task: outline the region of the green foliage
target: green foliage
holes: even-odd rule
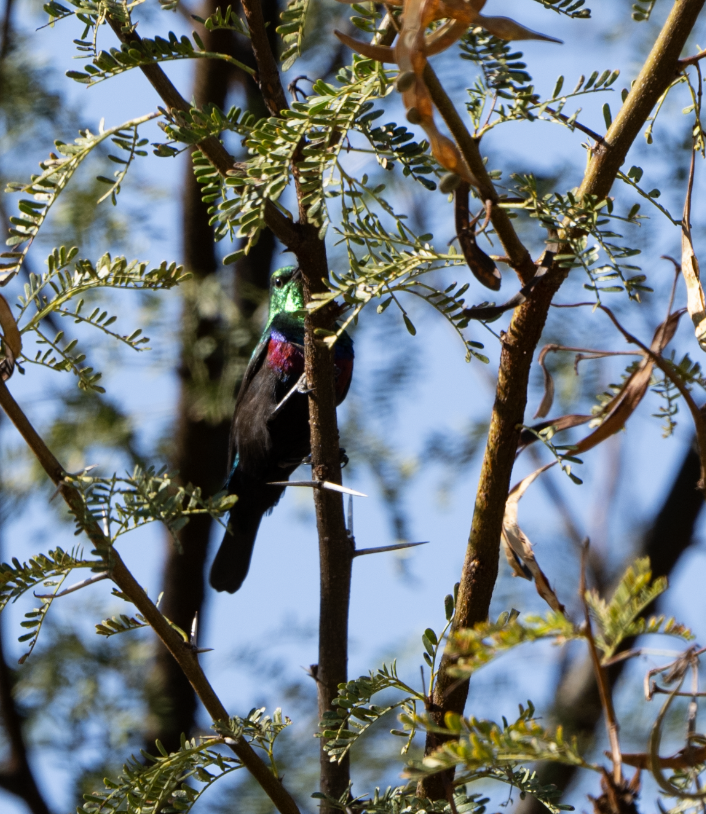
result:
[[[450,639],[447,652],[455,658],[456,664],[451,669],[453,675],[459,678],[467,678],[477,670],[491,662],[498,656],[522,644],[549,639],[558,645],[581,637],[580,633],[570,620],[563,615],[552,611],[543,616],[528,616],[524,622],[519,620],[517,611],[502,613],[497,621],[478,624],[473,627],[456,631]]]
[[[149,269],[147,263],[136,261],[129,262],[123,257],[113,258],[107,253],[94,266],[89,260],[77,259],[78,251],[76,247],[68,249],[62,246],[51,253],[47,259],[48,271],[40,276],[31,273],[24,287],[24,296],[19,297],[18,321],[21,334],[34,334],[40,347],[34,358],[22,356],[26,362],[45,366],[58,371],[71,371],[77,376],[79,389],[105,392],[104,388],[97,384],[102,375],[89,366],[82,366],[87,356],[77,350],[77,338],[65,343],[63,329],[51,337],[46,328],[49,316],[69,318],[76,324],[88,325],[135,350],[146,350],[145,345],[150,340],[137,329],[128,334],[121,334],[110,328],[118,318],[99,306],[83,313],[87,293],[100,289],[123,289],[150,290],[169,289],[186,279],[182,267],[164,262],[159,267]]]
[[[183,737],[181,748],[176,752],[169,754],[158,741],[159,756],[154,756],[142,751],[143,761],[133,756],[124,766],[122,774],[115,781],[105,778],[105,789],[84,795],[85,802],[79,811],[88,814],[123,811],[134,814],[185,812],[190,810],[202,793],[221,777],[239,768],[241,764],[235,757],[222,754],[214,748],[220,744],[220,740],[210,739],[200,741],[196,739],[190,741]]]
[[[575,19],[587,19],[591,17],[591,11],[587,8],[583,8],[585,0],[534,0],[547,8]]]
[[[430,191],[435,191],[437,184],[425,176],[429,174],[442,175],[443,170],[429,153],[429,145],[427,141],[416,142],[412,133],[405,127],[392,122],[379,126],[372,126],[373,121],[383,115],[384,110],[374,110],[374,103],[370,101],[363,105],[355,122],[355,128],[365,134],[374,150],[377,161],[385,170],[392,171],[397,161],[402,165],[403,176],[413,178]]]
[[[164,119],[162,126],[165,133],[174,141],[189,145],[195,145],[210,136],[217,136],[224,131],[232,131],[242,136],[249,135],[256,121],[252,114],[237,107],[231,107],[227,113],[214,104],[206,104],[202,109],[194,108],[187,112],[174,110],[168,111],[161,109]],[[207,165],[219,180],[215,187],[215,193],[207,189],[203,189],[203,200],[210,203],[224,193],[218,174],[207,161]],[[156,144],[155,154],[164,157],[171,157],[180,152],[168,144]],[[206,183],[201,177],[198,168],[202,167],[205,160],[199,151],[194,151],[193,158],[196,175],[202,183]]]
[[[564,268],[582,268],[590,279],[583,287],[593,292],[600,303],[602,294],[626,291],[630,299],[640,301],[640,291],[653,290],[644,285],[645,275],[639,273],[626,278],[626,271],[641,271],[640,267],[623,261],[641,254],[640,250],[611,242],[623,236],[604,226],[619,219],[628,223],[636,223],[637,212],[633,207],[625,217],[614,214],[612,202],[608,199],[600,201],[586,197],[579,202],[574,189],[564,194],[554,192],[540,197],[535,179],[530,176],[515,176],[518,194],[525,199],[524,209],[530,217],[538,219],[545,228],[557,231],[565,237],[571,247],[571,253],[556,256],[555,260]],[[596,240],[595,245],[588,242],[588,235]],[[576,226],[581,232],[573,231]]]
[[[200,37],[196,32],[192,32],[193,42],[185,35],[180,38],[170,31],[167,39],[158,36],[153,39],[145,38],[139,42],[123,43],[120,48],[111,47],[108,51],[102,50],[95,54],[91,63],[86,65],[84,71],[68,71],[67,76],[77,82],[90,86],[137,67],[150,66],[160,62],[199,58],[216,59],[224,61],[253,76],[254,70],[229,55],[207,51]],[[87,41],[78,46],[84,50],[94,50],[94,43]]]
[[[638,185],[643,175],[642,167],[632,166],[627,174],[619,172],[617,176],[619,179],[632,188],[642,197],[655,207],[675,225],[680,225],[681,221],[675,219],[663,205],[658,202],[661,192],[655,188],[648,192]],[[638,216],[638,212],[640,208],[640,204],[634,204],[628,216],[628,220],[634,220],[639,217],[643,218],[647,216]]]
[[[49,551],[47,555],[40,554],[30,559],[28,563],[22,564],[17,559],[13,559],[12,564],[4,563],[0,564],[0,610],[4,609],[9,601],[14,601],[27,591],[54,578],[62,578],[75,568],[84,567],[94,567],[97,563],[93,561],[87,561],[82,558],[80,551],[74,550],[68,553],[59,547]]]
[[[691,632],[672,618],[667,619],[663,616],[646,618],[639,617],[641,613],[659,596],[667,589],[667,580],[663,576],[653,581],[649,558],[639,558],[627,568],[618,586],[609,601],[604,600],[594,591],[587,591],[586,598],[597,627],[595,635],[596,645],[602,653],[603,661],[607,661],[614,656],[620,645],[626,638],[644,634],[657,633],[676,636],[685,640],[693,638]]]
[[[657,380],[652,386],[652,391],[661,397],[664,402],[653,416],[663,419],[663,437],[667,437],[672,434],[677,425],[675,417],[678,413],[681,393],[671,378],[660,371],[656,373]],[[684,385],[689,391],[694,385],[706,389],[706,378],[702,375],[700,362],[692,362],[689,354],[685,354],[679,363],[675,363],[675,355],[674,350],[670,357],[665,359],[672,372]]]
[[[15,557],[11,564],[5,563],[0,564],[0,612],[11,601],[15,601],[26,592],[40,585],[52,589],[50,594],[40,596],[40,607],[27,612],[21,626],[29,631],[19,637],[19,642],[28,643],[28,650],[20,659],[20,663],[24,662],[33,651],[48,611],[55,595],[68,575],[76,568],[98,568],[103,564],[99,561],[83,559],[80,551],[73,550],[70,554],[59,548],[49,551],[47,555],[37,555],[22,565]]]
[[[66,476],[66,481],[78,490],[83,499],[85,511],[83,515],[76,518],[80,531],[92,523],[101,523],[111,544],[127,532],[151,522],[160,521],[171,531],[176,543],[176,532],[185,526],[191,515],[206,514],[216,518],[232,507],[238,497],[222,493],[203,499],[200,487],[182,486],[164,467],[158,471],[153,467],[145,468],[137,466],[132,475],[121,478],[115,475],[109,478],[94,477],[86,473]]]
[[[509,723],[503,718],[503,724],[447,713],[444,727],[435,726],[427,716],[400,716],[406,727],[422,727],[452,737],[420,761],[408,764],[406,774],[416,780],[443,771],[454,769],[460,771],[453,782],[458,785],[467,784],[480,779],[491,778],[518,788],[521,793],[530,793],[546,805],[550,811],[573,810],[573,807],[555,803],[561,793],[555,786],[542,786],[537,782],[536,773],[519,765],[525,762],[545,760],[598,771],[598,767],[589,763],[581,756],[575,739],[566,740],[560,727],[553,733],[541,726],[534,717],[534,707],[529,701],[526,709],[520,704],[520,714],[516,721]]]
[[[256,124],[244,141],[251,157],[245,173],[235,170],[225,183],[236,196],[225,199],[211,212],[229,231],[247,239],[245,247],[227,256],[224,262],[232,262],[247,253],[257,239],[264,224],[264,208],[267,200],[277,201],[292,177],[292,164],[295,154],[299,155],[298,178],[304,206],[309,220],[318,226],[323,236],[328,225],[329,218],[325,203],[326,189],[334,183],[333,170],[340,167],[338,156],[345,145],[345,135],[353,126],[363,106],[370,98],[386,95],[392,87],[384,70],[370,60],[354,60],[352,68],[340,71],[337,78],[340,84],[336,86],[319,80],[313,86],[314,95],[301,102],[293,102],[290,110],[285,111],[281,119],[271,117]]]
[[[130,617],[124,614],[121,614],[104,620],[95,626],[96,633],[107,638],[117,634],[127,632],[148,626],[147,622],[141,614],[137,614],[136,617]]]
[[[482,86],[484,90],[490,90],[497,93],[500,98],[511,100],[516,96],[524,96],[530,89],[531,76],[526,71],[526,64],[521,61],[523,53],[513,51],[513,44],[493,36],[483,29],[476,28],[468,31],[460,40],[461,58],[475,63],[481,68],[483,79]]]
[[[327,739],[324,747],[332,762],[341,762],[358,739],[369,730],[372,725],[392,710],[400,708],[410,714],[414,713],[418,702],[424,703],[424,695],[401,680],[397,674],[396,663],[385,665],[370,674],[340,685],[338,695],[331,703],[337,710],[324,713],[320,726],[324,729],[318,736]],[[378,693],[392,689],[405,693],[403,698],[383,706],[370,703],[371,698]],[[400,734],[406,738],[406,742],[401,751],[405,754],[414,738],[414,731],[401,733],[393,729],[391,734]]]
[[[319,792],[312,794],[313,799],[325,800],[329,806],[342,811],[350,810],[360,805],[370,814],[418,814],[424,814],[424,812],[433,812],[439,814],[485,814],[489,799],[480,794],[466,794],[463,790],[455,789],[453,795],[453,805],[446,799],[438,800],[416,797],[413,786],[388,787],[382,794],[378,787],[370,797],[353,798],[347,793],[342,799],[337,800]]]
[[[453,594],[446,595],[444,602],[446,624],[438,636],[432,628],[427,628],[422,635],[423,657],[431,672],[427,691],[418,692],[399,678],[395,661],[359,678],[340,685],[337,697],[332,702],[335,711],[326,712],[320,724],[324,731],[318,736],[328,739],[324,747],[332,762],[341,762],[361,736],[367,732],[371,726],[394,709],[400,709],[408,716],[415,716],[417,703],[426,704],[427,698],[432,696],[437,676],[437,665],[446,636],[454,617],[458,587],[456,583]],[[395,690],[402,693],[403,697],[384,706],[371,703],[372,696],[388,690]],[[401,750],[401,754],[407,754],[416,732],[413,727],[409,733],[393,729],[390,734],[405,737],[406,741]]]
[[[632,19],[639,22],[648,21],[650,18],[651,14],[657,0],[640,0],[640,2],[633,4],[632,8],[633,10],[632,15]]]
[[[10,237],[5,241],[13,250],[0,254],[0,258],[11,261],[0,265],[0,285],[5,285],[17,274],[32,243],[44,223],[51,208],[81,165],[96,148],[108,139],[121,149],[128,152],[128,158],[110,155],[112,160],[124,166],[119,172],[116,181],[109,181],[111,188],[102,199],[109,195],[114,202],[128,168],[136,155],[146,155],[145,151],[136,148],[144,142],[138,141],[137,130],[139,125],[154,118],[156,114],[149,114],[95,135],[84,129],[72,145],[56,140],[55,145],[61,157],[52,154],[49,159],[39,164],[42,174],[33,176],[29,185],[14,182],[9,184],[7,191],[29,193],[33,197],[19,202],[20,215],[11,217]]]
[[[453,283],[441,291],[419,279],[428,273],[448,266],[465,264],[464,258],[451,245],[445,253],[437,252],[429,242],[434,236],[430,234],[417,235],[405,224],[406,216],[397,214],[381,194],[385,189],[385,185],[369,186],[367,174],[359,180],[345,173],[341,190],[341,225],[335,229],[342,237],[348,248],[349,270],[341,273],[332,272],[327,284],[331,293],[314,296],[311,307],[316,308],[340,297],[352,310],[338,331],[337,336],[356,318],[368,303],[378,300],[377,312],[381,313],[394,303],[402,315],[407,330],[414,335],[416,330],[406,310],[398,298],[397,293],[410,294],[424,300],[449,321],[463,342],[468,360],[474,357],[485,364],[489,360],[477,351],[483,348],[482,343],[466,339],[463,333],[469,322],[463,297],[470,285]],[[393,226],[389,229],[375,209],[379,209],[392,220]],[[329,344],[335,343],[336,335],[324,339]],[[359,255],[357,247],[363,247],[366,253]]]
[[[231,30],[244,36],[249,38],[250,35],[245,22],[242,18],[238,17],[230,4],[225,11],[219,6],[215,12],[206,19],[200,17],[196,15],[192,15],[194,19],[201,23],[209,30]]]
[[[287,71],[301,55],[304,30],[310,5],[310,0],[289,0],[287,7],[281,14],[282,24],[276,29],[282,38],[284,46],[281,56],[282,70]]]
[[[264,714],[266,708],[253,708],[245,718],[233,717],[227,722],[217,722],[212,726],[224,739],[237,741],[245,740],[252,746],[260,749],[265,752],[275,777],[280,777],[274,754],[275,741],[284,729],[291,724],[291,720],[282,714],[281,708],[277,708],[271,717]]]

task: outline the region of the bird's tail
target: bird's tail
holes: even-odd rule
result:
[[[231,509],[229,519],[229,529],[225,535],[211,567],[209,581],[214,590],[232,593],[238,591],[247,575],[258,530],[264,511],[257,506],[253,506],[252,502],[240,499]]]

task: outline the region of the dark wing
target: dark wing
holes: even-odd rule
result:
[[[229,476],[237,458],[237,450],[235,426],[236,418],[241,403],[253,379],[261,367],[266,357],[270,336],[268,331],[260,340],[252,354],[243,376],[236,400],[231,427],[229,443],[229,453],[228,470]]]

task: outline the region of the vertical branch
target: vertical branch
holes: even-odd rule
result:
[[[622,760],[618,735],[619,729],[612,698],[612,690],[605,671],[601,665],[593,633],[587,596],[586,575],[586,569],[589,544],[587,540],[582,551],[579,591],[580,597],[584,611],[584,623],[590,658],[599,692],[601,704],[605,718],[606,726],[610,744],[614,769],[613,780],[617,786],[622,782]]]
[[[347,681],[348,627],[353,551],[346,529],[342,496],[329,490],[319,489],[314,491],[320,556],[320,601],[319,652],[317,677],[318,708],[320,719],[331,707],[331,701],[336,697],[338,685]],[[341,483],[339,438],[335,407],[333,352],[314,338],[314,328],[327,326],[325,318],[318,312],[309,318],[305,340],[307,380],[315,389],[310,398],[310,420],[313,479]],[[346,790],[349,783],[349,767],[348,756],[340,763],[331,763],[321,744],[321,791],[338,799]]]
[[[314,493],[320,556],[320,592],[319,655],[317,674],[318,711],[321,717],[328,710],[340,684],[347,680],[348,628],[352,559],[352,548],[346,531],[342,498],[340,494],[317,489]],[[315,339],[315,329],[331,327],[332,312],[322,309],[307,317],[305,337],[305,369],[308,385],[312,392],[309,399],[312,466],[312,479],[341,483],[339,439],[335,402],[335,384],[333,351]],[[249,27],[258,73],[258,83],[269,111],[277,116],[287,105],[275,57],[265,28],[259,0],[243,0],[243,8]],[[313,293],[325,293],[328,268],[325,244],[314,225],[305,222],[305,211],[297,183],[300,219],[298,226],[299,242],[292,246],[302,271],[306,301]],[[349,766],[347,758],[340,764],[330,761],[321,742],[320,784],[322,792],[335,798],[344,794],[349,784]]]
[[[566,276],[566,270],[550,269],[533,291],[531,297],[516,310],[503,340],[496,395],[476,497],[474,513],[460,582],[454,628],[469,627],[486,619],[497,575],[502,524],[519,434],[518,426],[523,424],[531,362],[553,297]],[[683,0],[675,3],[651,52],[622,107],[590,162],[580,189],[580,197],[596,196],[600,199],[607,194],[633,142],[660,96],[673,80],[679,68],[679,56],[706,0]],[[444,656],[434,694],[434,721],[441,723],[447,711],[462,713],[468,693],[468,681],[458,685],[448,674],[449,659]],[[464,158],[475,174],[478,162],[477,143],[466,141],[447,105],[444,109],[435,101],[452,131]],[[419,793],[432,799],[444,799],[444,776],[434,775],[420,782]],[[434,736],[427,740],[427,752],[436,747]],[[433,76],[425,71],[425,81],[431,81],[430,90],[434,93]],[[570,246],[558,245],[558,252],[570,252]],[[525,279],[524,264],[518,264],[521,277]],[[503,225],[495,224],[499,235]]]

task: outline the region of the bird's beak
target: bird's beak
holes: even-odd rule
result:
[[[292,276],[291,280],[301,280],[302,278],[302,272],[300,267],[297,267],[294,272]]]

